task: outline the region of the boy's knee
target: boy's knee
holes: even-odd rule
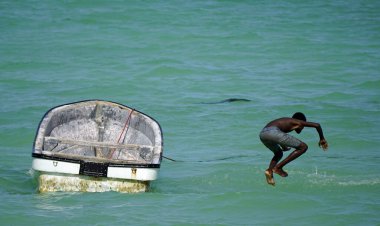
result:
[[[308,149],[308,145],[302,142],[299,146],[298,149],[303,153],[305,153]]]

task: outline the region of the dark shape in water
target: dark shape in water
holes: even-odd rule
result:
[[[248,99],[236,98],[228,98],[230,99],[220,100],[222,101],[210,102],[201,102],[201,104],[218,104],[223,103],[238,102],[247,102],[252,101]]]

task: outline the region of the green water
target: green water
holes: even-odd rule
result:
[[[379,153],[380,79],[380,1],[292,1],[0,1],[0,152],[0,225],[380,225],[380,157]],[[163,161],[158,180],[152,183],[151,191],[143,194],[97,193],[62,193],[40,194],[36,192],[37,183],[31,171],[31,152],[36,129],[44,113],[54,106],[85,99],[102,99],[118,102],[135,108],[153,117],[161,124],[164,135],[164,155],[180,161]],[[321,123],[330,148],[326,153],[317,146],[318,136],[314,129],[306,129],[297,137],[309,144],[309,152],[287,166],[288,178],[276,177],[276,187],[267,186],[264,174],[272,155],[257,138],[261,128],[269,121],[277,117],[290,116],[297,111],[303,111],[309,120]],[[215,104],[199,104],[223,100],[228,98],[244,98],[252,101]]]

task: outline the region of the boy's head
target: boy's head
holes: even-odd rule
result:
[[[294,119],[295,119],[299,120],[304,121],[306,122],[306,118],[304,114],[300,112],[296,112],[292,117]],[[303,126],[296,129],[295,130],[298,134],[302,132],[303,128],[303,127]]]
[[[306,121],[306,118],[304,114],[300,112],[296,112],[292,117],[292,118],[304,121]]]

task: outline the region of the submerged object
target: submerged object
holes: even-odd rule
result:
[[[201,104],[219,104],[224,103],[239,102],[249,102],[252,100],[240,98],[227,98],[229,99],[220,100],[222,101],[208,102],[201,102]]]
[[[126,192],[143,192],[149,189],[150,182],[157,178],[162,158],[163,148],[163,134],[159,123],[149,116],[132,108],[113,102],[98,100],[87,100],[63,105],[52,108],[44,116],[39,125],[34,142],[32,155],[33,159],[32,169],[37,172],[38,182],[38,188],[39,192],[60,191],[72,191],[95,192],[109,191]]]

